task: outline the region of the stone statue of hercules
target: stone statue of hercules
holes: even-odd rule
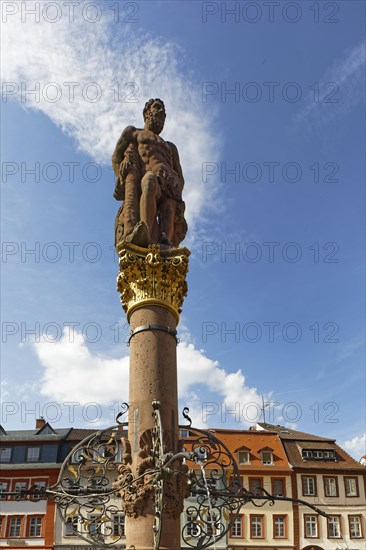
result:
[[[163,129],[166,116],[163,100],[151,98],[145,105],[143,112],[144,120],[144,129],[138,129],[130,125],[123,131],[116,145],[112,158],[112,167],[117,178],[114,196],[117,200],[124,200],[117,214],[115,228],[115,245],[123,240],[144,247],[154,243],[169,247],[178,246],[187,233],[187,224],[184,217],[185,204],[181,197],[184,181],[177,148],[174,144],[163,140],[159,135]]]

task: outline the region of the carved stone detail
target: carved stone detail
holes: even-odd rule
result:
[[[121,508],[126,515],[135,518],[144,514],[148,508],[153,502],[157,476],[156,466],[152,454],[152,448],[149,444],[145,444],[140,450],[138,454],[138,462],[136,468],[136,472],[134,477],[131,467],[126,463],[130,461],[130,455],[123,455],[122,464],[118,467],[119,475],[117,479],[113,484],[113,488],[118,490],[116,494],[121,498]],[[174,478],[171,474],[172,470],[162,471],[164,482],[164,502],[163,509],[168,518],[178,519],[184,508],[184,498],[189,497],[188,476],[188,467],[182,463],[174,467]],[[131,447],[128,440],[124,438],[123,443],[126,450]],[[165,455],[169,458],[171,453]]]
[[[183,247],[164,250],[158,245],[151,245],[146,249],[123,241],[118,246],[120,272],[117,278],[117,289],[120,293],[122,305],[128,320],[135,309],[147,305],[159,305],[168,309],[174,314],[178,322],[183,302],[188,290],[185,278],[188,271],[188,258],[190,253],[188,249]]]
[[[154,481],[156,474],[154,471],[154,461],[149,452],[149,447],[139,451],[139,461],[136,470],[136,476],[133,476],[131,467],[123,463],[118,467],[119,475],[117,481],[113,483],[113,489],[120,489],[116,494],[122,498],[121,508],[127,516],[136,518],[144,513],[149,500],[152,498],[154,490]],[[151,473],[147,472],[151,469]]]

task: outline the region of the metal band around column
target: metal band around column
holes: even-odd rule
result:
[[[129,345],[132,338],[135,335],[142,332],[152,330],[157,330],[165,332],[169,334],[175,338],[176,344],[180,343],[177,337],[177,331],[168,327],[160,325],[153,325],[149,324],[147,325],[142,325],[137,327],[133,330],[130,333],[128,344]]]

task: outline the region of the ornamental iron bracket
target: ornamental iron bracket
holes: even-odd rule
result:
[[[242,486],[238,464],[227,446],[211,432],[191,427],[188,407],[183,408],[183,416],[190,423],[179,428],[189,432],[189,436],[184,439],[185,447],[178,453],[165,452],[159,401],[152,401],[153,427],[151,431],[152,448],[151,453],[153,466],[137,476],[127,475],[123,487],[132,493],[136,491],[136,484],[146,475],[154,475],[154,520],[153,524],[154,550],[159,550],[164,512],[164,483],[179,474],[187,477],[189,491],[189,501],[185,510],[186,521],[182,528],[182,539],[187,546],[202,550],[222,539],[231,528],[242,507],[249,502],[259,508],[267,503],[272,507],[276,502],[285,501],[304,505],[326,518],[326,513],[310,503],[300,499],[272,495],[262,487],[250,492]],[[34,502],[46,498],[53,499],[69,532],[100,548],[118,547],[124,536],[124,530],[113,520],[122,513],[117,494],[122,489],[114,483],[122,457],[128,423],[121,418],[128,412],[128,405],[123,403],[123,409],[116,417],[117,425],[91,434],[73,448],[63,462],[57,483],[47,488],[33,486],[28,490],[13,492],[1,492],[2,496],[14,496],[19,500],[31,495]],[[182,463],[192,468],[182,469]]]

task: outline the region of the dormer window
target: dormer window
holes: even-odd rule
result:
[[[36,435],[41,435],[39,434],[46,435],[55,435],[56,433],[47,421],[46,423],[42,424],[36,433]]]
[[[323,451],[315,450],[314,449],[313,454],[314,458],[317,459],[323,459]]]
[[[329,450],[331,451],[324,451],[324,459],[333,460],[335,459],[335,454],[333,450]]]
[[[261,459],[263,465],[273,465],[273,449],[269,447],[265,447],[261,449],[259,449],[259,451]]]
[[[272,465],[273,463],[273,455],[272,451],[262,451],[261,454],[261,458],[263,465]]]
[[[302,449],[302,458],[305,459],[326,460],[335,460],[335,454],[334,450],[324,450],[306,449]]]
[[[237,453],[237,460],[239,464],[239,465],[243,465],[250,464],[250,450],[247,446],[242,446],[238,448],[234,451]]]
[[[250,464],[250,455],[249,451],[243,450],[238,452],[238,463],[243,465],[246,464]]]
[[[311,459],[313,455],[311,450],[307,450],[303,449],[302,452],[302,457],[305,459]]]

